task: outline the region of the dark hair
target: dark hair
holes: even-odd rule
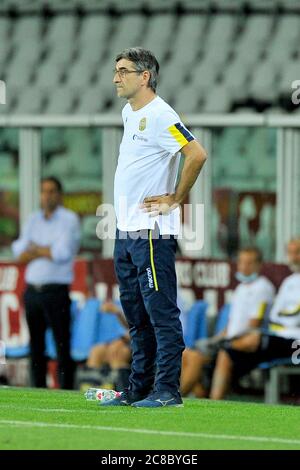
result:
[[[154,92],[156,91],[159,71],[159,64],[156,58],[152,52],[148,50],[144,49],[140,47],[132,47],[125,50],[118,54],[116,58],[116,62],[122,59],[129,60],[135,64],[135,68],[138,72],[142,72],[147,70],[150,74],[148,85]]]
[[[263,261],[263,255],[261,251],[258,247],[252,246],[247,246],[239,249],[238,254],[246,252],[247,253],[252,253],[256,255],[256,260],[259,264],[260,263]]]
[[[58,192],[62,194],[63,192],[63,187],[61,182],[60,181],[60,180],[53,176],[48,176],[50,177],[46,177],[42,178],[41,183],[42,185],[45,182],[50,182],[54,183]]]

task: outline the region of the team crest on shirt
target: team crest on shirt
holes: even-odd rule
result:
[[[145,117],[141,119],[139,123],[139,129],[140,131],[144,131],[146,127],[146,117]]]

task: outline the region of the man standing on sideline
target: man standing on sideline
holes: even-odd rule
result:
[[[180,311],[176,303],[177,289],[175,267],[176,237],[179,233],[180,221],[179,205],[183,202],[197,178],[206,158],[206,152],[190,132],[185,128],[176,112],[162,99],[156,93],[159,64],[151,51],[136,47],[124,51],[116,57],[114,81],[119,97],[126,98],[128,102],[122,112],[124,131],[115,178],[115,207],[117,218],[117,231],[114,256],[115,268],[120,288],[120,299],[129,327],[132,351],[132,364],[128,390],[124,390],[119,398],[107,402],[106,406],[116,405],[142,407],[183,406],[179,390],[182,354],[184,347],[181,324],[179,318]],[[175,187],[181,151],[185,158],[180,180]]]
[[[20,238],[13,243],[12,247],[15,257],[22,263],[26,263],[25,281],[27,285],[24,297],[26,316],[30,334],[32,380],[35,387],[46,387],[45,331],[47,327],[51,327],[54,336],[57,352],[60,387],[66,389],[72,389],[74,369],[70,354],[70,308],[69,287],[73,279],[73,266],[74,258],[78,251],[80,240],[80,228],[78,215],[62,206],[62,186],[59,180],[54,177],[47,177],[42,180],[41,187],[41,210],[32,214],[25,226]]]

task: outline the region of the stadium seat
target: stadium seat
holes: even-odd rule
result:
[[[59,42],[57,44],[53,44],[48,47],[47,52],[47,59],[46,64],[59,65],[65,64],[65,68],[69,67],[72,62],[73,55],[76,51],[73,40],[63,39]]]
[[[192,348],[197,340],[202,339],[207,337],[207,326],[206,311],[209,305],[204,301],[200,300],[196,301],[187,314],[187,318],[186,325],[184,333],[184,341],[187,348]]]
[[[9,18],[2,16],[0,18],[0,36],[1,44],[6,43],[6,41],[9,31],[11,23]]]
[[[66,68],[65,64],[62,59],[61,62],[55,63],[49,61],[42,67],[37,69],[37,77],[34,83],[35,87],[43,87],[49,89],[49,98],[52,98],[51,92],[56,86],[59,82]]]
[[[290,15],[286,14],[279,19],[274,35],[272,39],[272,47],[274,48],[277,46],[280,50],[284,46],[287,48],[296,46],[298,43],[300,35],[300,20],[299,16],[290,14]]]
[[[247,77],[251,68],[247,66],[241,67],[239,60],[235,60],[226,66],[226,70],[223,74],[223,79],[222,84],[229,92],[232,99],[236,100],[241,99],[245,96],[245,92],[247,84]]]
[[[6,60],[9,52],[9,47],[7,42],[5,38],[4,37],[0,43],[0,62],[3,63],[1,62],[5,63]]]
[[[116,96],[114,96],[111,104],[107,109],[107,114],[120,115],[124,106],[124,101],[120,99]],[[103,110],[102,111],[103,113]]]
[[[77,16],[70,14],[72,15],[58,15],[52,18],[48,23],[47,32],[45,36],[45,42],[51,46],[55,45],[59,46],[68,43],[74,44],[76,30]]]
[[[23,93],[19,92],[19,99],[16,111],[20,114],[27,114],[34,113],[39,114],[41,111],[42,101],[46,93],[41,89],[35,86],[32,86],[25,89]]]
[[[67,87],[73,88],[77,88],[80,94],[86,88],[90,86],[91,77],[94,72],[94,70],[89,63],[87,63],[84,61],[76,61],[67,71],[68,76],[67,77]]]
[[[252,81],[250,87],[250,94],[258,99],[271,102],[275,100],[276,96],[278,95],[277,86],[279,76],[280,66],[273,62],[266,61],[261,63],[253,72],[253,76]]]
[[[205,23],[205,17],[191,14],[185,14],[179,22],[176,35],[173,42],[173,50],[170,63],[176,69],[172,77],[176,78],[176,74],[185,73],[187,72],[186,68],[188,67],[192,69],[198,53],[201,49],[202,45],[201,39],[202,39]]]
[[[76,361],[81,361],[86,359],[93,344],[96,344],[99,330],[100,315],[99,312],[100,302],[94,298],[86,299],[85,305],[81,308],[77,306],[74,320],[72,337],[71,342],[71,352],[72,358]]]
[[[70,114],[72,110],[72,104],[75,98],[75,91],[71,88],[67,86],[62,86],[52,90],[51,93],[52,97],[49,101],[46,109],[48,114]]]
[[[78,361],[84,360],[88,357],[90,349],[94,344],[107,343],[126,335],[127,331],[121,324],[115,314],[107,312],[101,314],[100,307],[100,303],[95,297],[87,300],[83,307],[73,300],[71,310],[72,317],[71,334],[71,353],[73,360]],[[46,347],[45,352],[46,356],[51,359],[57,359],[57,355],[55,343],[52,330],[48,327],[45,337],[45,343]]]
[[[115,34],[111,37],[109,42],[107,43],[111,66],[109,67],[113,68],[114,64],[114,59],[118,53],[119,53],[126,47],[130,47],[135,46],[139,43],[144,31],[145,27],[145,23],[144,19],[142,15],[136,14],[130,14],[120,17],[115,26]]]
[[[106,15],[89,15],[83,18],[80,31],[79,42],[79,46],[81,53],[82,59],[86,58],[86,53],[89,49],[91,51],[103,47],[104,50],[105,39],[108,35],[112,25],[107,19]]]
[[[204,46],[205,48],[209,47],[213,45],[217,45],[223,44],[229,46],[230,42],[233,41],[234,36],[237,25],[237,18],[233,15],[219,14],[212,17],[208,33],[205,42]]]
[[[258,366],[264,373],[265,382],[264,383],[264,397],[265,403],[272,404],[278,404],[280,401],[280,384],[281,378],[285,376],[300,375],[300,370],[299,366],[292,363],[291,359],[284,358],[280,358],[267,362],[262,363]]]
[[[176,110],[180,113],[185,114],[190,113],[197,112],[198,108],[198,103],[201,96],[201,92],[196,89],[191,90],[191,88],[184,88],[181,93],[175,96],[175,104]],[[161,95],[165,99],[169,99],[172,95],[165,94],[163,89]],[[203,109],[200,110],[203,112]]]
[[[7,73],[6,80],[9,84],[9,88],[11,87],[22,88],[22,89],[26,88],[29,84],[32,73],[32,68],[33,64],[30,61],[14,60],[7,67]]]
[[[104,102],[104,98],[105,98],[101,92],[101,89],[98,84],[87,88],[80,98],[79,106],[77,111],[84,113],[94,113],[99,112],[103,108]]]
[[[208,87],[212,87],[215,81],[217,76],[221,70],[222,64],[214,62],[214,57],[211,57],[207,54],[205,58],[200,62],[196,64],[192,72],[192,76],[190,86],[196,85],[202,88]]]
[[[34,45],[35,43],[39,44],[40,35],[42,30],[42,23],[40,20],[39,16],[20,16],[14,23],[13,42],[21,46],[25,43],[30,43],[28,44]]]
[[[218,313],[217,317],[214,331],[214,335],[217,335],[221,333],[227,326],[229,318],[230,312],[230,304],[224,304]]]
[[[140,44],[141,46],[157,52],[157,58],[161,63],[170,47],[172,34],[176,25],[176,17],[172,14],[165,14],[163,15],[156,15],[150,20],[145,32],[144,36],[140,38]]]
[[[230,106],[231,102],[230,97],[227,90],[223,85],[219,85],[212,88],[212,89],[207,99],[204,104],[203,109],[204,112],[213,113],[225,113],[230,111]]]
[[[114,341],[127,334],[127,331],[125,327],[121,325],[120,321],[119,321],[117,316],[113,313],[106,312],[102,313],[100,309],[100,315],[99,313],[100,318],[96,335],[96,344],[107,343]]]
[[[260,47],[264,46],[272,33],[271,33],[273,25],[273,17],[270,15],[260,14],[256,14],[249,17],[245,23],[244,31],[239,39],[237,46],[240,47],[245,45],[243,44],[252,44],[253,48]]]
[[[296,62],[289,62],[286,66],[282,72],[282,73],[279,86],[279,92],[291,94],[292,90],[291,86],[294,80],[299,80],[299,65],[298,61],[294,61]]]

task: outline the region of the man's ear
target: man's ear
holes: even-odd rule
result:
[[[150,72],[146,70],[147,71],[143,71],[143,77],[147,82],[148,83],[150,79]]]

